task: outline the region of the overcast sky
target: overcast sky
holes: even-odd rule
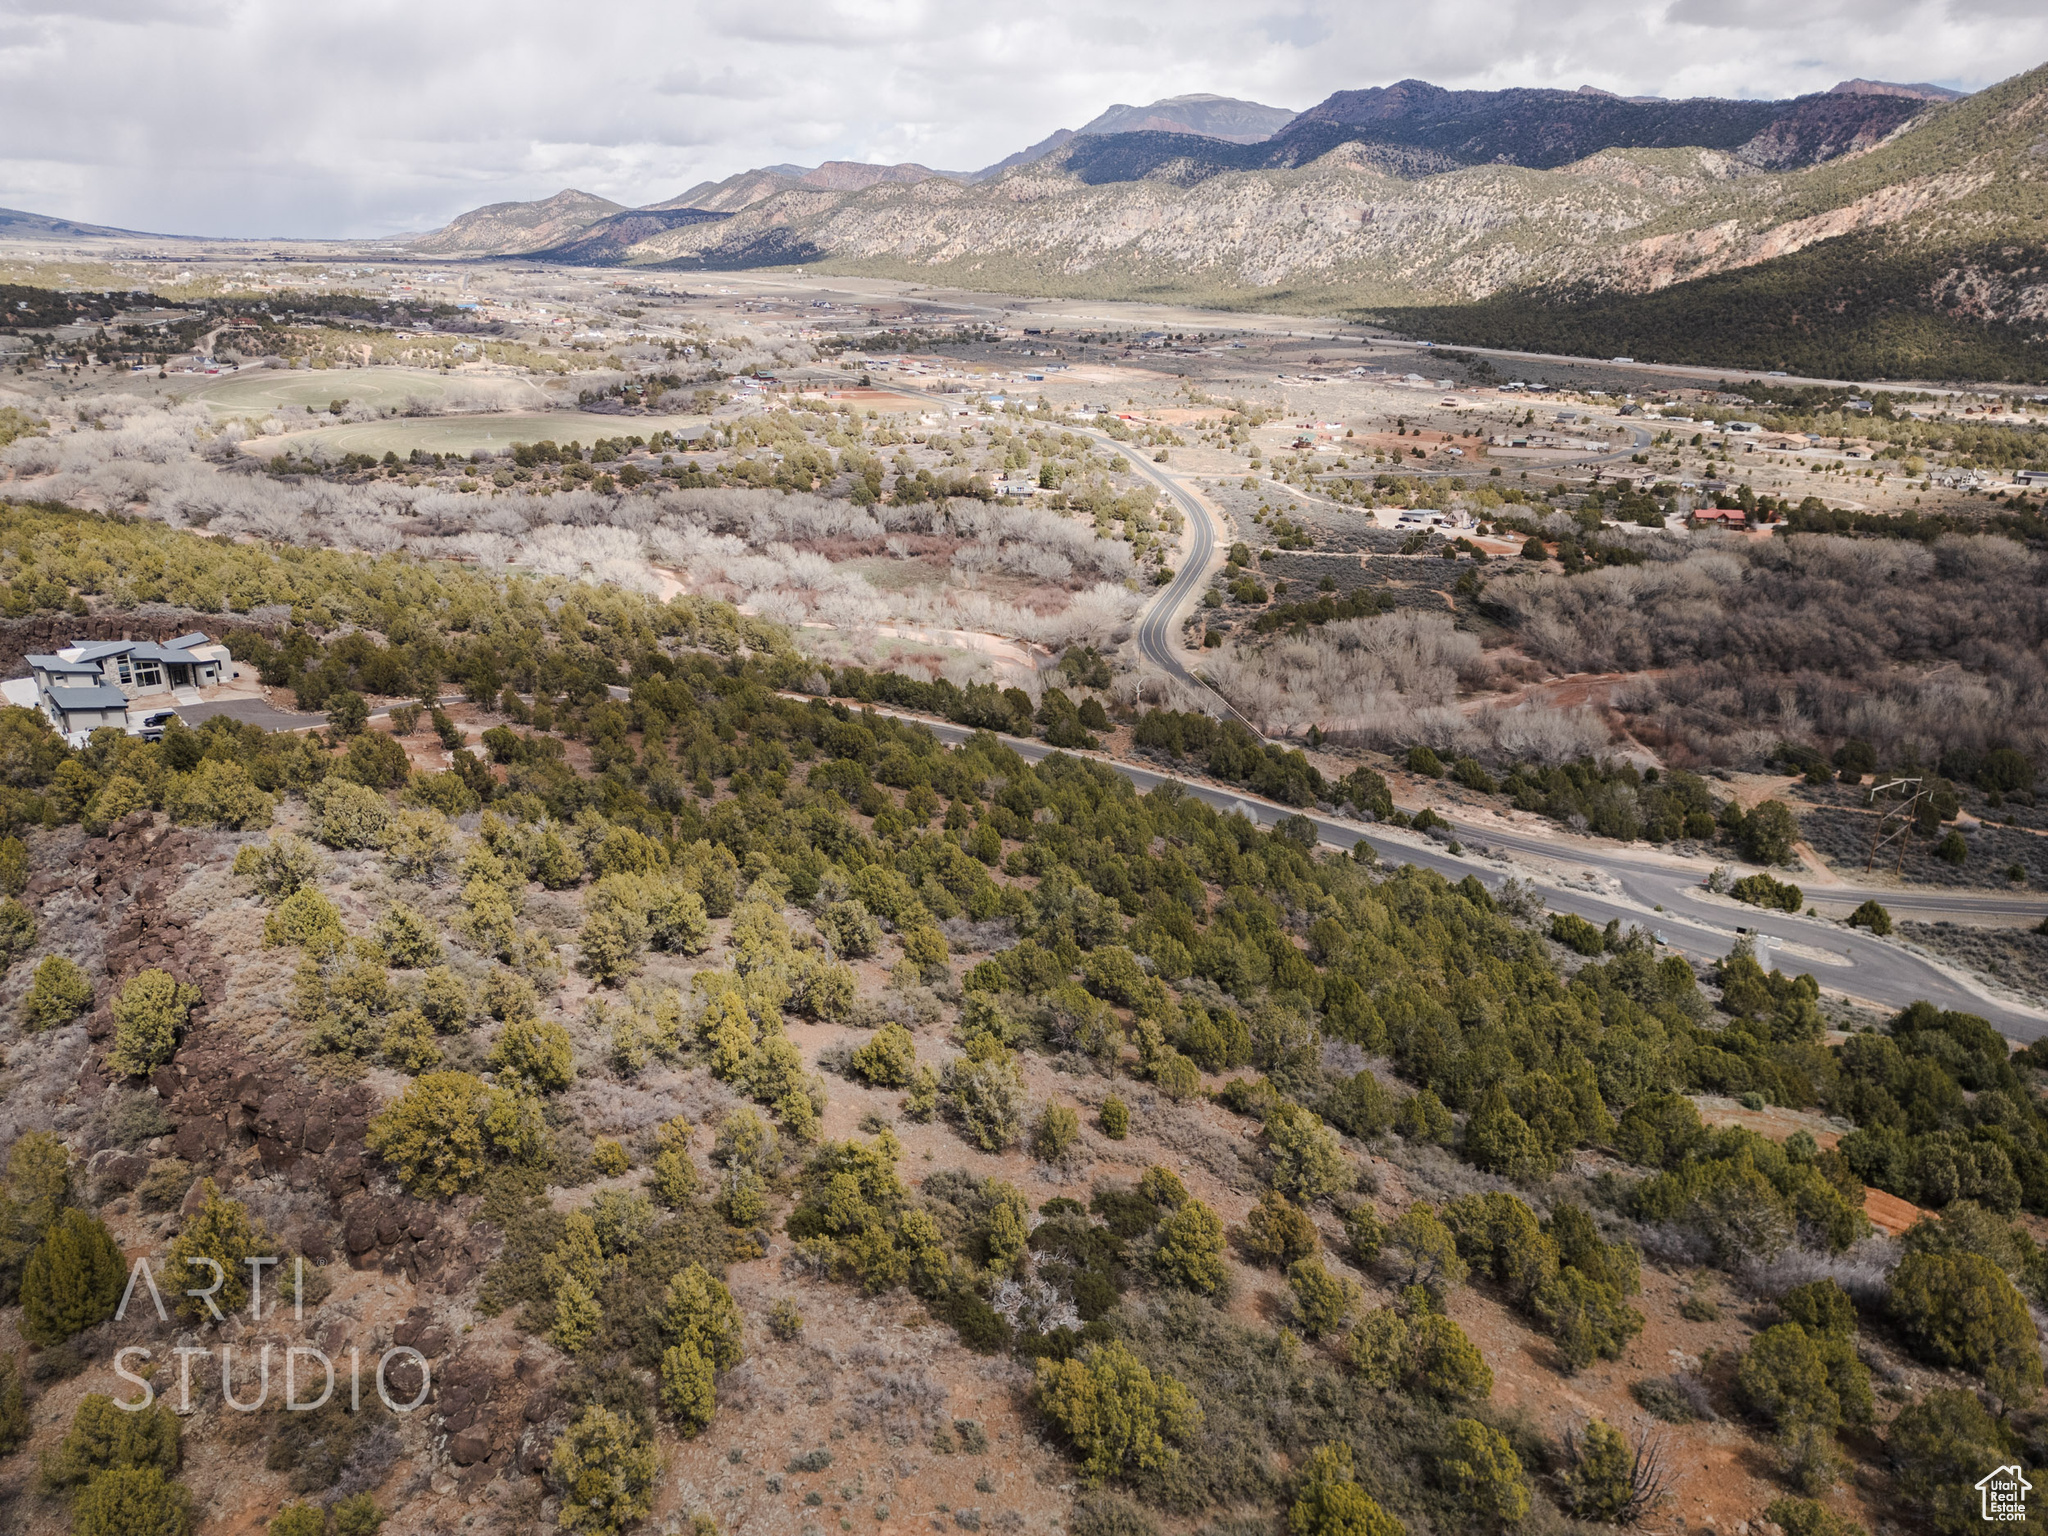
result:
[[[1789,97],[1857,76],[1975,89],[2048,59],[2048,6],[2036,0],[1434,0],[1291,0],[1036,0],[996,5],[920,0],[359,0],[338,6],[271,0],[0,0],[0,206],[149,231],[242,236],[366,236],[433,227],[479,203],[546,196],[568,185],[637,205],[764,163],[857,159],[971,170],[1119,103],[1205,90],[1302,110],[1334,91],[1418,77],[1449,87],[1594,86],[1624,94]]]

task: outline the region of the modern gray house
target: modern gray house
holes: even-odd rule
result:
[[[26,659],[35,689],[35,700],[65,737],[80,740],[93,730],[109,725],[133,733],[143,730],[143,717],[177,705],[200,703],[200,690],[224,684],[234,673],[228,649],[195,631],[168,641],[79,641],[53,654],[29,654]]]

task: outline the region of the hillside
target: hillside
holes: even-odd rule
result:
[[[1215,95],[1197,93],[1162,99],[1143,107],[1115,104],[1076,131],[1082,135],[1109,135],[1136,132],[1161,132],[1198,135],[1236,143],[1254,143],[1274,136],[1297,117],[1291,110]]]
[[[545,200],[530,203],[510,202],[489,205],[463,214],[441,229],[411,242],[410,249],[421,254],[459,256],[520,253],[542,249],[575,236],[601,218],[624,211],[622,205],[573,189],[566,189]]]
[[[335,716],[329,728],[273,735],[223,719],[69,749],[25,709],[0,713],[11,768],[0,802],[0,1525],[24,1536],[537,1532],[903,1530],[1123,1536],[1198,1528],[1456,1536],[1633,1524],[1860,1536],[1864,1526],[1967,1530],[1975,1475],[2041,1434],[2040,1253],[2012,1218],[2048,1210],[2048,1134],[2038,1048],[2013,1054],[1982,1019],[1917,1005],[1872,1029],[1831,1036],[1812,978],[1764,971],[1742,945],[1703,975],[1634,932],[1546,916],[1529,889],[1366,863],[1064,753],[1032,765],[986,730],[956,748],[859,704],[930,684],[816,664],[780,629],[718,603],[432,562],[209,540],[146,522],[20,509],[0,520],[13,597],[115,611],[140,593],[192,622],[234,591],[280,614],[277,630],[237,629],[237,654]],[[990,688],[968,695],[988,726],[1053,735],[1062,719]],[[1307,763],[1224,732],[1215,752],[1298,781]],[[1867,1180],[1904,1219],[1939,1211],[1895,1242],[1870,1231]],[[468,698],[365,722],[361,694]],[[1329,792],[1371,803],[1387,785],[1363,769]]]

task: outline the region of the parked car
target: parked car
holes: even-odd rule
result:
[[[161,741],[166,724],[177,716],[177,711],[170,709],[150,711],[141,718],[141,734],[146,743]]]

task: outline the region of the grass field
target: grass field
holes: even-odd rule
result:
[[[302,452],[317,445],[332,457],[361,452],[380,457],[388,451],[405,458],[414,448],[426,453],[467,454],[480,449],[503,450],[518,442],[530,443],[545,440],[588,447],[602,437],[650,436],[662,430],[693,437],[708,420],[703,416],[617,417],[566,412],[481,415],[392,419],[346,424],[249,440],[244,451],[267,457],[289,449]]]
[[[388,367],[361,369],[300,371],[271,369],[251,370],[211,382],[194,391],[191,397],[222,415],[239,416],[310,407],[323,410],[337,398],[378,409],[401,408],[412,399],[438,404],[451,399],[467,402],[482,396],[501,401],[507,407],[537,407],[549,398],[540,388],[520,379],[492,376],[444,375],[436,371]]]

